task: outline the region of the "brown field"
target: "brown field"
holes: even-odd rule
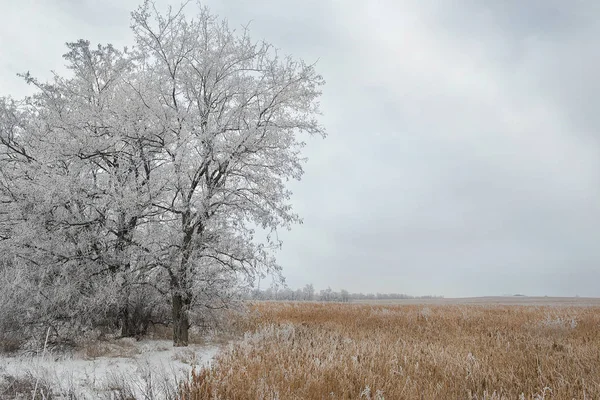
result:
[[[470,304],[475,305],[515,305],[554,306],[595,306],[600,307],[600,298],[578,297],[556,297],[504,296],[490,296],[486,297],[447,298],[422,298],[408,299],[386,300],[366,300],[352,301],[359,304],[390,305],[466,305]]]
[[[198,371],[182,389],[183,399],[484,399],[600,399],[600,307],[448,304],[406,305],[291,303],[255,303],[250,317],[237,321],[239,329],[247,332],[243,340],[232,345],[217,357],[211,368]]]

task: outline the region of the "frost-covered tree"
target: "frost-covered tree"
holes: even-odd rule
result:
[[[129,311],[129,296],[134,278],[145,275],[135,270],[134,260],[139,260],[139,245],[134,241],[133,232],[150,210],[150,186],[148,182],[153,165],[149,159],[152,149],[144,140],[143,131],[137,124],[141,117],[134,104],[128,101],[124,80],[132,65],[125,55],[110,46],[100,46],[92,50],[86,41],[67,44],[69,51],[65,56],[68,68],[72,70],[74,76],[67,78],[56,75],[52,83],[40,83],[26,73],[25,79],[39,89],[35,95],[19,103],[4,100],[0,141],[4,175],[2,191],[5,204],[11,207],[12,223],[2,222],[11,251],[22,260],[21,268],[30,267],[32,275],[46,284],[38,286],[40,291],[60,286],[62,294],[71,293],[74,300],[68,304],[79,303],[83,297],[95,302],[95,286],[106,296],[106,278],[119,287],[119,299],[105,298],[103,304],[116,304],[124,336],[134,334]],[[74,307],[67,314],[82,316],[80,310]]]
[[[312,301],[314,298],[315,290],[313,284],[306,284],[302,290],[303,296],[303,300],[310,301]]]
[[[227,307],[240,284],[251,285],[258,274],[279,272],[272,251],[281,245],[273,233],[301,221],[291,207],[287,181],[302,178],[302,134],[325,136],[316,118],[322,79],[309,64],[279,55],[269,43],[252,41],[246,29],[238,33],[200,7],[195,18],[187,19],[183,8],[162,14],[148,1],[131,14],[135,43],[129,51],[119,51],[109,45],[93,48],[84,40],[69,44],[65,57],[72,76],[55,76],[52,82],[42,84],[26,73],[25,79],[38,88],[38,93],[22,102],[5,99],[0,104],[0,199],[4,212],[0,212],[0,243],[32,271],[33,280],[69,286],[69,305],[77,304],[110,286],[124,336],[139,331],[131,317],[141,286],[170,304],[175,345],[187,345],[190,319],[195,309]],[[256,239],[255,228],[268,233],[266,243]]]
[[[246,30],[238,34],[202,7],[194,19],[187,20],[182,10],[161,15],[151,3],[147,2],[132,14],[136,45],[134,49],[138,71],[138,101],[146,105],[156,125],[163,127],[165,162],[162,171],[172,178],[152,205],[163,212],[162,223],[152,227],[159,230],[160,242],[155,243],[169,277],[169,289],[172,295],[175,344],[187,344],[188,311],[193,299],[193,279],[203,262],[209,261],[250,279],[259,271],[276,271],[277,267],[266,246],[255,244],[253,226],[270,231],[299,222],[301,218],[292,211],[286,182],[302,176],[301,133],[323,135],[324,131],[315,118],[318,111],[317,101],[323,81],[312,66],[288,57],[280,58],[272,46],[263,42],[253,42]]]

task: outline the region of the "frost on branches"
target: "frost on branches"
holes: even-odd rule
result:
[[[1,273],[23,286],[9,301],[40,315],[21,324],[65,321],[87,327],[106,322],[126,336],[143,334],[152,320],[172,322],[175,345],[187,345],[189,324],[206,310],[230,306],[240,286],[251,286],[256,276],[280,273],[272,252],[281,244],[270,237],[265,243],[255,239],[253,227],[272,232],[301,221],[291,208],[286,181],[302,178],[302,135],[326,135],[316,119],[322,79],[311,66],[288,57],[281,58],[270,44],[252,41],[245,29],[239,34],[201,8],[193,19],[186,18],[182,9],[161,14],[148,1],[131,14],[135,45],[121,52],[109,45],[93,47],[84,40],[68,44],[67,64],[72,73],[65,77],[56,75],[52,82],[42,83],[25,73],[24,78],[38,89],[35,95],[19,102],[6,98],[0,102],[0,245],[5,253]],[[26,292],[27,301],[15,301]]]

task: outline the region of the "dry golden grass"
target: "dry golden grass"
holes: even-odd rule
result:
[[[218,356],[211,368],[198,371],[182,389],[183,399],[472,399],[600,399],[600,307],[477,306],[469,305],[417,306],[381,306],[346,304],[290,303],[261,303],[252,306],[254,314],[239,323],[241,329],[247,330],[245,337]]]

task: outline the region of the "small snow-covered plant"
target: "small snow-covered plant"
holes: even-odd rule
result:
[[[575,329],[577,326],[577,320],[574,318],[572,318],[570,322],[570,325],[571,329]]]
[[[545,318],[539,322],[539,327],[561,330],[575,329],[577,326],[577,321],[576,317],[566,316],[552,316],[550,313],[546,313]]]
[[[432,314],[432,313],[431,309],[429,307],[425,307],[420,310],[420,316],[424,318],[427,322]]]
[[[377,390],[373,398],[372,395],[371,389],[369,385],[366,385],[362,391],[361,390],[360,397],[361,399],[364,398],[367,400],[385,400],[385,398],[382,390]]]
[[[369,386],[370,385],[366,385],[362,391],[361,390],[360,397],[363,398],[363,397],[365,398],[369,400],[370,400],[371,392],[371,390]]]
[[[546,398],[546,394],[548,393],[552,398],[552,389],[549,387],[544,387],[541,392],[534,395],[533,399],[536,400],[545,400]]]

